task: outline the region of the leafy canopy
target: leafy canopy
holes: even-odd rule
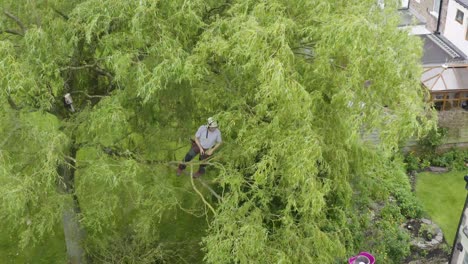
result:
[[[167,223],[174,220],[186,204],[193,210],[203,209],[203,205],[193,193],[182,192],[191,186],[178,186],[168,162],[181,159],[184,151],[175,151],[209,115],[219,119],[225,144],[213,164],[217,187],[224,193],[223,200],[215,205],[216,213],[209,216],[206,233],[197,228],[193,248],[203,238],[204,260],[209,263],[255,262],[272,263],[333,263],[363,249],[375,252],[381,262],[390,263],[408,252],[405,237],[396,227],[406,213],[388,199],[389,194],[408,201],[409,185],[395,155],[400,143],[430,126],[419,82],[420,43],[397,27],[396,7],[378,8],[375,1],[272,0],[268,1],[231,0],[225,1],[162,1],[88,0],[65,2],[56,0],[23,2],[6,0],[2,7],[10,13],[1,19],[0,28],[15,30],[19,34],[4,32],[0,36],[1,132],[7,136],[1,146],[0,192],[5,196],[0,202],[3,224],[21,235],[23,247],[39,241],[60,222],[61,210],[72,198],[56,189],[63,179],[57,168],[71,165],[74,172],[74,194],[80,205],[80,221],[87,233],[85,247],[90,256],[111,262],[118,256],[142,263],[165,259],[176,259],[185,253],[174,250],[162,233]],[[63,106],[62,95],[72,93],[76,113],[68,112]],[[362,134],[379,132],[378,145],[362,141]],[[381,217],[373,219],[369,213],[375,203],[385,206]],[[201,261],[198,253],[185,259]],[[364,237],[367,231],[375,237]]]

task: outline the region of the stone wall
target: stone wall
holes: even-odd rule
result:
[[[447,135],[444,141],[444,145],[448,147],[455,146],[464,147],[468,147],[468,111],[462,110],[454,110],[450,111],[443,111],[439,112],[439,126],[447,129]]]
[[[460,109],[448,111],[440,111],[438,114],[438,123],[439,127],[447,128],[447,134],[444,140],[442,145],[437,149],[440,151],[444,151],[449,149],[453,147],[464,148],[468,149],[468,111]],[[376,145],[380,143],[378,131],[373,131],[366,134],[361,135],[364,142],[370,142]],[[417,150],[417,140],[413,138],[408,141],[403,148],[403,151],[406,152],[412,150]]]

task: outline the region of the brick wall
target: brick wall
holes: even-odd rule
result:
[[[434,1],[441,1],[439,0],[410,0],[410,4],[409,6],[412,11],[415,12],[421,16],[426,20],[426,28],[432,32],[436,31],[438,18],[431,14],[430,12],[433,11],[434,5]],[[447,14],[448,0],[443,0],[442,7],[441,23],[439,27],[439,32],[443,33],[445,26],[445,22]]]

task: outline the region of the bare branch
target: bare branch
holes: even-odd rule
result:
[[[95,63],[93,64],[88,64],[77,66],[68,66],[64,68],[59,69],[62,70],[78,70],[85,69],[89,68],[94,70],[99,74],[107,77],[112,81],[114,78],[112,74],[105,70],[101,68]]]
[[[211,210],[214,215],[216,215],[216,211],[214,209],[211,205],[211,204],[206,201],[204,197],[196,187],[194,183],[193,172],[193,165],[191,166],[190,175],[191,183],[194,190],[200,197],[206,206]],[[216,194],[218,199],[221,198],[215,193]],[[211,188],[210,189],[211,191]]]
[[[59,69],[61,70],[79,70],[88,68],[92,68],[96,67],[96,64],[85,64],[87,65],[73,66],[68,66],[64,68]]]
[[[4,9],[4,14],[8,17],[15,21],[19,26],[21,29],[23,34],[24,34],[26,30],[25,31],[25,27],[24,24],[20,21],[18,17],[15,16],[9,12],[5,10]]]

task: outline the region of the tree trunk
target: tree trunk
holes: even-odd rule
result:
[[[76,210],[76,204],[73,199],[73,203],[68,205],[63,212],[63,225],[66,244],[67,252],[68,263],[73,264],[77,264],[86,263],[84,251],[82,246],[82,242],[84,238],[84,233],[79,223],[78,219],[78,215],[75,210]]]
[[[63,222],[64,234],[66,243],[68,263],[71,264],[79,264],[86,263],[85,252],[84,254],[83,243],[85,233],[79,222],[79,218],[80,208],[78,200],[74,192],[74,179],[76,150],[72,148],[71,153],[71,158],[68,164],[60,166],[60,175],[63,181],[60,184],[62,191],[70,197],[65,205],[63,213]]]

